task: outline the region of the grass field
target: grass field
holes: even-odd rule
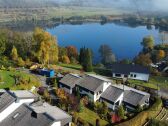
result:
[[[0,83],[1,81],[0,85],[0,89],[5,88],[15,89],[13,90],[17,89],[29,89],[33,86],[40,86],[40,83],[38,79],[34,76],[33,75],[18,71],[10,71],[0,70],[0,75],[1,79]],[[15,80],[13,76],[15,75],[18,75],[22,77],[23,78],[28,81],[29,79],[31,80],[29,85],[21,85],[15,86]]]
[[[104,126],[108,124],[108,122],[99,118],[99,117],[96,113],[92,111],[87,108],[84,108],[83,112],[79,113],[79,117],[81,117],[81,118],[94,126],[96,125],[96,119],[100,119],[100,124],[102,126]]]
[[[149,82],[145,82],[136,80],[129,80],[129,81],[131,84],[140,85],[147,87],[148,87],[152,88],[157,89],[157,84],[160,88],[164,88],[168,89],[168,77],[153,76],[151,76]]]

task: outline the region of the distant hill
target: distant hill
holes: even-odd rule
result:
[[[0,0],[0,8],[22,8],[29,7],[27,8],[39,7],[54,6],[58,6],[58,4],[57,0]]]

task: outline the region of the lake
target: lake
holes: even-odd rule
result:
[[[160,42],[159,35],[159,30],[155,29],[154,25],[150,30],[145,26],[132,27],[125,25],[119,25],[114,23],[110,23],[102,25],[98,23],[89,23],[87,24],[78,25],[64,24],[60,25],[53,28],[47,29],[46,30],[57,37],[59,45],[62,46],[66,46],[71,45],[75,46],[79,49],[84,46],[92,49],[94,53],[94,62],[96,62],[100,60],[100,55],[98,51],[99,48],[101,44],[106,44],[111,46],[113,52],[118,60],[125,59],[133,59],[139,53],[142,48],[141,44],[140,44],[143,38],[144,37],[148,35],[153,35],[155,39],[155,43],[157,44]]]

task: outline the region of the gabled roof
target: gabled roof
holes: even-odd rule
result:
[[[107,67],[111,68],[113,73],[124,74],[130,74],[130,72],[140,73],[149,74],[150,73],[148,68],[138,65],[132,64],[125,64],[115,63]]]
[[[64,76],[59,82],[66,85],[70,87],[74,87],[76,83],[77,84],[79,82],[80,78],[78,75],[72,74],[68,74]]]
[[[32,115],[32,111],[33,113],[32,109],[31,109],[26,105],[24,104],[22,105],[12,113],[0,123],[0,126],[51,126],[51,125],[54,121],[54,119],[53,119],[49,116],[43,113],[37,114],[37,118],[33,116]]]
[[[120,84],[114,84],[110,86],[105,90],[106,91],[102,93],[101,97],[109,101],[114,102],[118,99],[120,95],[124,92],[124,96],[123,101],[136,107],[137,105],[141,105],[142,104],[149,98],[150,98],[150,94],[139,90],[137,90],[133,88]]]
[[[89,74],[90,75],[84,75],[77,84],[78,85],[81,87],[85,88],[93,92],[95,92],[103,88],[103,84],[105,81],[106,80],[102,79],[102,77],[97,76]]]
[[[7,92],[0,92],[0,112],[1,112],[14,102],[16,99]]]
[[[124,92],[122,89],[115,87],[111,85],[112,86],[110,86],[105,90],[106,91],[102,93],[101,98],[105,99],[114,103],[115,101],[116,103],[116,101]]]
[[[150,96],[151,95],[147,95],[141,94],[132,90],[126,90],[124,94],[124,102],[128,103],[136,107],[137,106],[143,104]]]

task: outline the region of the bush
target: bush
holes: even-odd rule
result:
[[[156,98],[156,99],[155,103],[151,106],[151,108],[147,110],[140,113],[133,118],[128,121],[122,123],[117,125],[118,126],[140,126],[142,125],[149,119],[156,117],[160,110],[161,110],[162,104],[162,100],[160,98]]]

